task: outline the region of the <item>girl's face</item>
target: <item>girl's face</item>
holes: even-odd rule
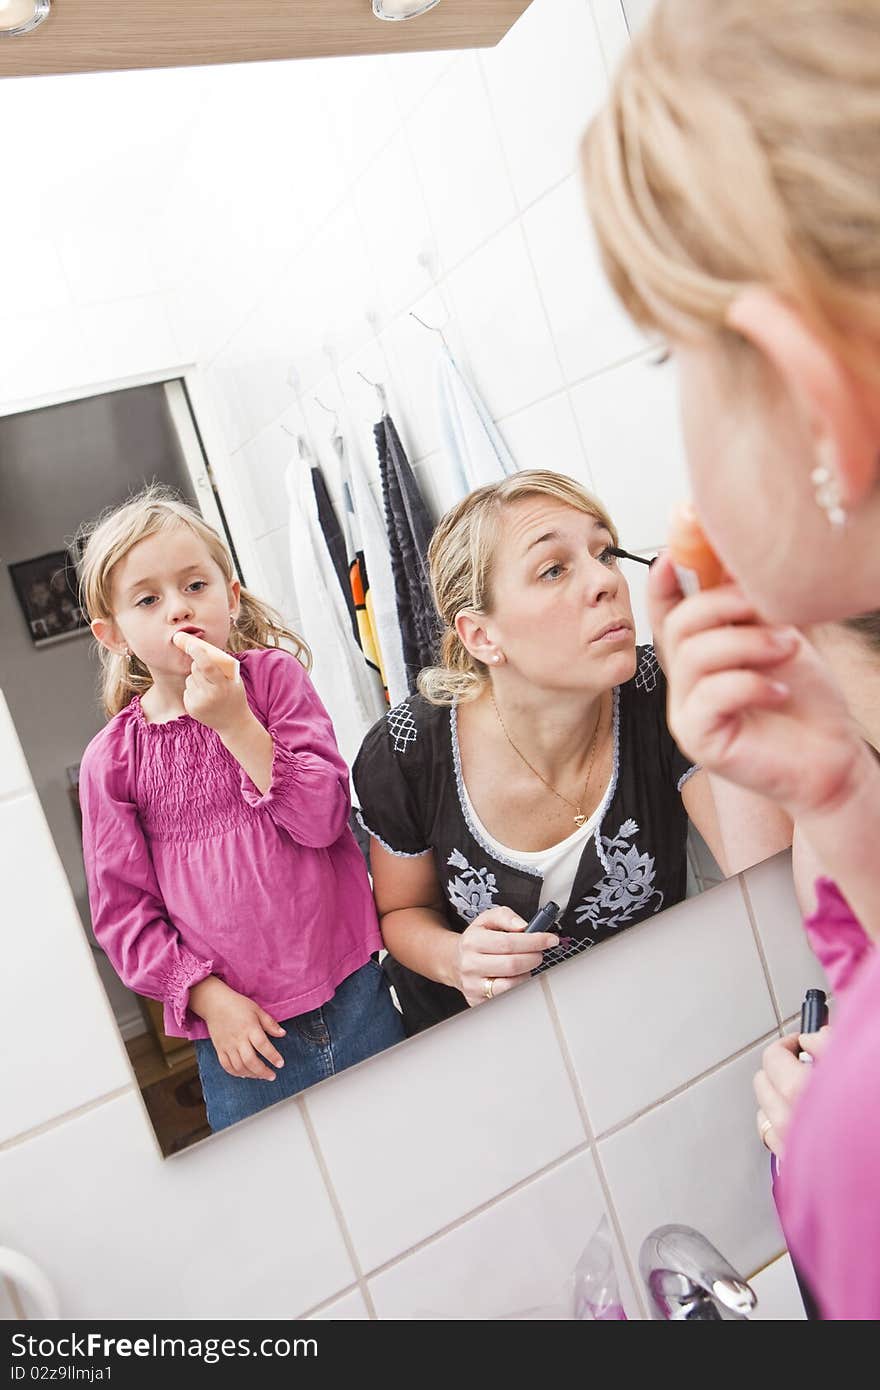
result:
[[[114,623],[108,624],[95,623],[95,635],[112,645],[114,640],[127,645],[153,675],[175,679],[186,678],[192,665],[188,656],[171,642],[175,632],[185,628],[223,650],[227,645],[233,613],[237,613],[240,587],[236,580],[230,586],[202,539],[183,523],[172,530],[149,537],[135,545],[115,566],[111,577]]]
[[[845,535],[834,534],[816,501],[810,474],[816,465],[815,444],[785,391],[733,386],[730,369],[717,346],[675,343],[684,438],[694,503],[711,541],[725,567],[768,621],[800,625],[844,617],[869,605],[859,589],[865,578],[854,573],[853,553]]]
[[[537,687],[570,691],[608,689],[631,678],[636,669],[634,625],[628,588],[615,558],[607,553],[614,539],[597,519],[549,496],[535,495],[504,508],[491,585],[491,613],[482,620],[486,634],[503,652],[508,666]]]

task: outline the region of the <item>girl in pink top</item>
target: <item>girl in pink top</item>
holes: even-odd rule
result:
[[[306,673],[307,648],[269,609],[240,586],[222,538],[192,509],[155,485],[99,522],[88,536],[81,565],[82,595],[101,654],[105,706],[111,722],[90,742],[79,769],[85,855],[94,934],[128,988],[164,1003],[165,1032],[194,1040],[211,1128],[220,1129],[402,1039],[403,1031],[375,955],[382,943],[363,857],[349,827],[349,778],[326,713]]]
[[[880,1318],[880,872],[880,770],[828,669],[799,629],[876,610],[880,596],[880,10],[875,0],[660,0],[622,62],[608,103],[589,130],[584,149],[590,206],[608,273],[633,317],[668,338],[678,366],[685,440],[695,502],[710,539],[734,582],[683,600],[669,560],[655,564],[650,583],[654,633],[669,673],[669,725],[682,750],[712,772],[775,800],[790,814],[820,869],[809,931],[836,983],[836,1019],[815,1055],[787,1137],[777,1194],[791,1253],[825,1319]]]

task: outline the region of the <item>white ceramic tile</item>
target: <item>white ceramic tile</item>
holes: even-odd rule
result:
[[[453,1320],[481,1320],[506,1318],[540,1308],[571,1317],[572,1299],[570,1280],[578,1261],[605,1213],[603,1196],[590,1153],[581,1153],[514,1192],[371,1279],[370,1290],[379,1319]],[[629,1316],[639,1316],[620,1251],[614,1250],[615,1266],[624,1306]]]
[[[583,1128],[540,987],[531,981],[486,1007],[475,1008],[309,1092],[307,1103],[361,1266],[368,1272],[584,1142]]]
[[[811,949],[803,925],[803,919],[794,892],[791,867],[791,851],[786,851],[746,871],[745,876],[746,888],[782,1017],[786,1018],[799,1012],[805,991],[809,988],[830,989],[825,973]]]
[[[641,1242],[657,1227],[672,1223],[688,1224],[701,1232],[744,1277],[783,1251],[784,1242],[770,1191],[769,1156],[755,1135],[752,1077],[760,1065],[761,1047],[753,1050],[600,1143],[599,1152],[630,1255],[637,1269]]]
[[[562,388],[562,376],[519,221],[497,234],[447,278],[475,384],[493,418],[500,419]]]
[[[361,173],[393,135],[401,122],[400,108],[388,76],[387,65],[383,54],[339,58],[325,67],[332,86],[333,100],[326,105],[327,115],[334,132],[344,171],[349,179]]]
[[[3,693],[0,690],[0,798],[31,789],[32,784],[29,769],[17,736],[14,723]]]
[[[232,457],[231,463],[237,491],[241,498],[250,530],[256,538],[278,528],[286,518],[288,504],[285,477],[289,461],[298,459],[296,435],[306,428],[301,411],[294,407],[242,446]]]
[[[462,339],[460,325],[452,312],[448,287],[441,290],[433,289],[396,318],[380,336],[390,374],[389,407],[413,462],[436,451],[440,445],[437,400],[437,370],[443,343],[435,330],[439,328],[461,368],[467,370],[467,360]]]
[[[584,459],[584,453],[567,393],[561,392],[504,418],[499,423],[499,428],[519,469],[551,469],[575,478],[588,488],[592,489],[592,481]]]
[[[606,92],[605,68],[588,0],[534,0],[497,47],[480,54],[520,207],[524,207],[576,168],[579,140]]]
[[[355,1289],[325,1307],[320,1311],[312,1314],[310,1320],[370,1320],[370,1314],[360,1290]]]
[[[299,626],[299,616],[290,564],[289,529],[287,524],[257,541],[263,571],[269,583],[265,596],[281,615],[289,627],[296,631]]]
[[[0,974],[0,1009],[6,1042],[15,1063],[3,1068],[3,1093],[0,1108],[0,1140],[22,1133],[94,1098],[132,1083],[132,1075],[92,961],[83,927],[77,915],[70,889],[36,795],[32,794],[0,804],[0,856],[4,893],[3,970]],[[50,1025],[36,1024],[35,1009]]]
[[[167,1161],[160,1158],[139,1095],[118,1098],[0,1153],[0,1176],[5,1240],[37,1260],[58,1291],[62,1316],[69,1319],[254,1319],[295,1317],[353,1283],[354,1274],[296,1103],[285,1102]]]
[[[83,336],[75,310],[65,309],[47,313],[4,319],[0,323],[0,403],[29,400],[79,384],[89,379],[84,367]]]
[[[566,380],[570,383],[634,354],[645,346],[645,339],[628,318],[605,277],[586,212],[580,175],[574,174],[543,197],[524,214],[523,223],[538,282]]]
[[[408,131],[436,240],[441,268],[450,269],[516,215],[516,204],[476,51],[463,54],[441,77],[409,121]]]
[[[456,50],[440,50],[386,55],[385,60],[387,78],[396,96],[401,114],[405,117],[420,103],[450,65],[459,55]]]
[[[9,218],[0,232],[0,262],[5,268],[3,295],[3,317],[49,312],[71,306],[72,298],[55,239],[34,235],[33,225],[19,223],[17,219]]]
[[[671,508],[689,494],[678,411],[674,365],[653,366],[649,359],[640,359],[605,372],[574,387],[571,394],[595,487],[619,527],[622,547],[636,551],[657,546],[665,540]]]
[[[619,938],[552,969],[547,976],[595,1132],[602,1133],[775,1028],[776,1021],[738,881],[732,881],[623,932]]]
[[[109,198],[99,216],[88,217],[83,222],[60,229],[57,242],[63,268],[75,302],[82,305],[154,293],[159,288],[147,248],[133,224],[112,217],[112,206]]]
[[[749,1320],[807,1320],[802,1300],[795,1276],[790,1256],[786,1253],[750,1278],[749,1282],[758,1300],[756,1307]]]
[[[85,348],[85,380],[105,381],[149,371],[159,371],[179,365],[181,360],[165,311],[165,296],[159,293],[150,296],[85,306],[79,312]]]
[[[430,274],[418,257],[432,254],[434,240],[415,164],[405,134],[399,131],[362,177],[354,183],[355,205],[365,237],[385,321],[426,292],[431,286]]]
[[[611,79],[629,44],[629,34],[621,0],[590,0],[608,75]]]

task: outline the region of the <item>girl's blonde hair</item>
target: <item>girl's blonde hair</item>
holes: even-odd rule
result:
[[[475,699],[488,683],[488,667],[468,652],[455,629],[456,616],[465,609],[488,614],[491,606],[491,580],[499,536],[501,515],[506,507],[531,496],[546,496],[596,518],[611,533],[615,547],[619,543],[616,528],[602,505],[576,481],[546,469],[518,472],[498,483],[483,486],[467,495],[439,521],[427,550],[433,596],[443,626],[440,649],[441,665],[422,670],[418,678],[418,690],[431,704],[444,705]]]
[[[775,290],[797,309],[856,375],[871,385],[880,377],[875,345],[880,334],[880,6],[876,0],[661,0],[623,59],[609,99],[588,130],[582,152],[590,208],[608,276],[632,317],[642,324],[680,333],[696,327],[724,334],[727,310],[744,285],[755,284]],[[726,346],[742,341],[729,333]]]
[[[75,546],[82,553],[78,566],[80,601],[92,620],[113,621],[112,584],[114,568],[138,542],[184,525],[202,540],[229,585],[235,579],[232,558],[221,536],[197,511],[166,486],[153,483],[122,505],[81,528]],[[281,616],[242,587],[238,618],[230,633],[229,648],[232,652],[291,644],[295,656],[309,669],[312,657],[304,640],[285,626]],[[149,671],[135,656],[117,655],[99,643],[98,650],[102,668],[102,700],[110,718],[126,707],[135,695],[141,695],[153,685]]]

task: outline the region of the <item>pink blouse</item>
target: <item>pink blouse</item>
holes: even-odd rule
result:
[[[823,1058],[813,1064],[813,1073],[794,1115],[776,1188],[780,1214],[794,1262],[805,1279],[825,1320],[877,1320],[880,1316],[880,956],[833,882],[821,878],[817,884],[818,908],[805,924],[813,949],[826,970],[837,1000],[831,1039]]]
[[[282,1021],[318,1007],[381,946],[376,911],[362,854],[348,826],[350,804],[348,771],[337,749],[330,720],[302,664],[285,650],[252,650],[238,656],[249,708],[274,738],[270,788],[263,795],[212,730],[186,714],[166,723],[148,724],[137,696],[90,742],[81,762],[79,787],[83,816],[84,855],[95,935],[124,983],[139,994],[164,1002],[165,1031],[174,1037],[208,1038],[207,1025],[188,1008],[189,988],[212,973]]]

